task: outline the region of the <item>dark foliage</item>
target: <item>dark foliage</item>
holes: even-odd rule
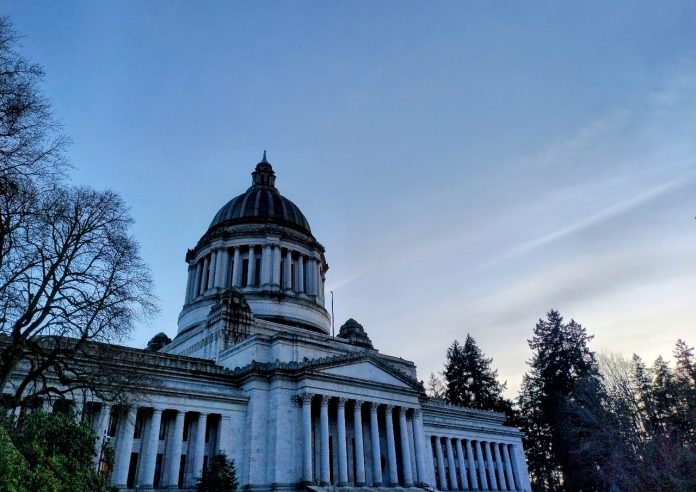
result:
[[[77,421],[70,415],[49,414],[39,411],[23,415],[19,420],[7,419],[0,421],[0,454],[2,458],[0,466],[0,490],[18,492],[105,492],[114,490],[107,485],[107,480],[95,470],[93,462],[94,453],[95,435],[89,424]]]
[[[570,453],[568,436],[563,433],[564,425],[568,425],[566,412],[573,399],[574,390],[581,384],[585,387],[599,385],[595,354],[589,350],[588,343],[592,338],[581,325],[572,320],[566,324],[558,311],[552,310],[547,313],[546,320],[540,319],[536,325],[533,338],[528,343],[534,354],[529,362],[530,369],[523,380],[519,403],[521,414],[521,427],[525,435],[525,444],[531,479],[540,490],[561,490],[565,476],[583,478],[590,470],[581,469]]]
[[[498,371],[492,368],[493,359],[485,356],[471,336],[468,333],[463,346],[456,339],[447,350],[445,366],[443,371],[444,383],[444,399],[450,403],[473,408],[505,412],[509,419],[513,418],[512,403],[504,398],[502,394],[507,384],[498,382]]]
[[[691,348],[683,341],[678,340],[674,353],[676,364],[675,370],[660,356],[649,370],[636,354],[630,361],[618,356],[601,356],[598,361],[587,345],[591,338],[581,326],[573,321],[566,324],[556,311],[549,311],[546,320],[539,320],[530,344],[534,352],[529,373],[525,376],[519,401],[529,467],[534,489],[546,491],[696,491],[696,420],[694,413],[696,398],[696,366]]]
[[[153,352],[157,352],[172,341],[170,337],[168,337],[164,332],[160,332],[149,340],[147,344],[146,350]]]
[[[212,457],[206,469],[204,469],[202,475],[198,479],[195,488],[195,492],[235,492],[238,487],[238,481],[235,467],[233,461],[228,459],[224,453],[215,455]]]

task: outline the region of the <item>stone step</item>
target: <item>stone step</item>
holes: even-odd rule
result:
[[[306,485],[306,489],[311,492],[423,492],[426,490],[430,492],[440,492],[433,488],[427,488],[427,489],[416,487],[375,487],[365,486],[361,487],[349,486],[328,486]]]

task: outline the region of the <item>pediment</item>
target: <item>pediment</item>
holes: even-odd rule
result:
[[[410,385],[370,361],[360,361],[356,362],[343,364],[320,369],[316,372],[320,373],[346,377],[369,382],[394,386],[412,389]]]

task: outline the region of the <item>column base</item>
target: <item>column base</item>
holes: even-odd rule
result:
[[[363,482],[356,482],[355,486],[358,487],[364,487],[366,484]]]
[[[372,484],[372,487],[382,487],[383,485],[383,483],[381,482],[376,482]]]
[[[348,486],[348,482],[338,482],[337,486],[342,487]]]

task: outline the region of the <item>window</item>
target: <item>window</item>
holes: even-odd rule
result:
[[[242,265],[242,277],[241,286],[243,287],[247,287],[249,283],[248,282],[249,278],[248,273],[249,275],[249,261],[248,259],[244,259]]]
[[[255,271],[254,286],[257,287],[261,285],[261,260],[260,258],[256,258],[255,263]]]
[[[188,441],[190,426],[190,420],[187,415],[184,421],[183,438],[184,442]]]
[[[159,440],[165,440],[169,425],[169,419],[165,419],[164,416],[162,416],[159,434]]]
[[[143,425],[143,417],[141,412],[137,412],[134,430],[134,439],[139,439],[142,437]]]

